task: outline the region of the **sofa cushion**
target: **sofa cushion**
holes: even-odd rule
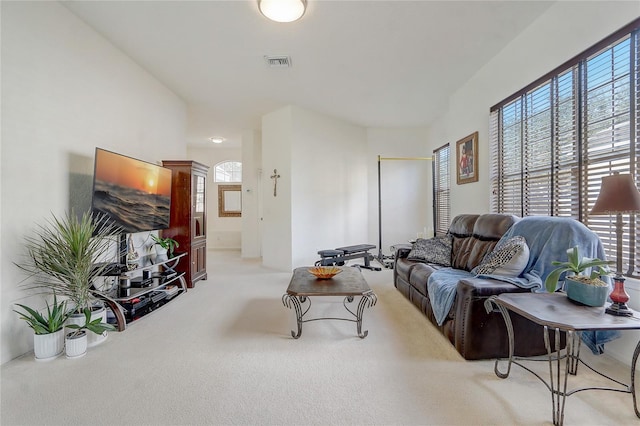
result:
[[[424,296],[428,296],[427,285],[428,279],[431,274],[436,270],[442,268],[438,265],[422,263],[418,263],[411,271],[410,281],[410,285],[414,288],[421,294]]]
[[[471,272],[477,275],[493,275],[513,277],[518,277],[522,272],[528,263],[530,254],[528,246],[524,237],[520,236],[515,236],[499,243],[492,252],[488,253],[479,265],[474,268]]]
[[[470,271],[478,265],[488,253],[492,251],[502,236],[518,219],[516,216],[505,214],[485,214],[480,216],[474,215],[460,215],[455,218],[450,228],[450,232],[453,237],[452,262],[452,267],[458,269]]]
[[[444,266],[451,266],[451,255],[452,249],[451,238],[448,236],[439,236],[429,239],[417,239],[407,257],[410,260],[432,263]]]
[[[474,242],[473,239],[473,229],[475,224],[479,217],[479,215],[462,214],[455,217],[452,222],[448,231],[452,239],[452,253],[451,266],[456,269],[466,269],[466,265]]]
[[[396,260],[395,267],[395,271],[398,276],[399,277],[406,282],[409,283],[411,273],[413,269],[417,263],[413,261],[409,261],[409,260],[405,258],[401,258]]]

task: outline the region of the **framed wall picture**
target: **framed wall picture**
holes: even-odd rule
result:
[[[241,217],[242,201],[241,184],[235,185],[218,185],[218,217]]]
[[[464,184],[478,181],[478,132],[474,132],[474,133],[461,139],[456,143],[457,163],[456,170],[457,184]]]

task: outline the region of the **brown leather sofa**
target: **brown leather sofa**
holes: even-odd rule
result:
[[[465,359],[471,360],[504,357],[508,356],[508,338],[505,324],[501,314],[495,312],[487,313],[483,302],[491,296],[507,292],[531,292],[508,282],[482,278],[463,279],[458,282],[455,300],[444,323],[439,327],[435,318],[427,290],[427,281],[432,272],[443,267],[435,265],[407,259],[412,246],[406,245],[396,248],[394,267],[394,286],[412,303],[447,337]],[[450,226],[449,233],[452,238],[452,248],[451,267],[470,271],[481,262],[485,255],[492,250],[505,232],[519,219],[515,216],[500,214],[471,215],[467,214],[455,217]],[[546,353],[543,341],[543,328],[514,313],[510,313],[515,333],[515,354],[519,356],[532,356]]]

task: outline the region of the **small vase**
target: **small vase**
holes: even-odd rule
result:
[[[34,334],[34,353],[36,361],[48,361],[56,358],[64,351],[64,330],[63,328],[53,333],[45,334]]]
[[[625,291],[624,284],[625,279],[621,275],[614,278],[614,288],[610,295],[611,300],[615,303],[624,305],[630,300],[629,294]]]
[[[74,332],[68,333],[65,340],[65,349],[67,358],[77,358],[81,357],[85,355],[87,350],[87,332],[83,330],[75,336]]]

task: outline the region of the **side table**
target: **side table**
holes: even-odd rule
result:
[[[640,341],[636,346],[633,354],[630,375],[630,384],[623,383],[595,370],[580,359],[580,332],[607,330],[640,330],[640,313],[634,311],[632,317],[613,316],[605,313],[605,308],[581,306],[570,301],[563,293],[543,293],[539,294],[523,293],[505,293],[488,298],[484,305],[489,313],[495,305],[503,316],[508,333],[509,345],[509,355],[506,372],[501,372],[499,366],[501,359],[496,359],[494,367],[495,374],[501,378],[508,378],[512,364],[518,365],[533,374],[544,383],[551,393],[553,418],[553,424],[559,426],[563,424],[566,397],[578,392],[588,390],[605,390],[632,394],[635,413],[640,419],[635,390],[635,371],[640,349]],[[514,357],[514,333],[508,310],[514,312],[544,327],[544,339],[549,367],[550,378],[548,382],[521,362],[528,358]],[[579,363],[617,385],[617,387],[592,387],[567,390],[568,374],[576,375]],[[550,329],[555,332],[555,347],[560,349],[560,332],[566,332],[566,349],[552,352]],[[564,359],[564,374],[561,372]]]

